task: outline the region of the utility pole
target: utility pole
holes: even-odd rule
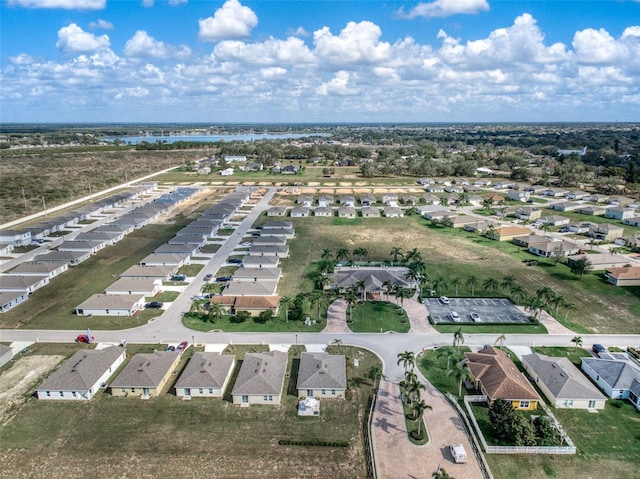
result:
[[[24,187],[22,187],[22,192],[25,209],[25,212],[28,212],[28,209],[26,197]]]
[[[42,201],[45,217],[49,216],[47,214],[47,212],[44,196],[42,196]]]

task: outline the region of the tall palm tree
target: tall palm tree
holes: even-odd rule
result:
[[[348,261],[349,259],[349,251],[345,248],[341,248],[337,250],[336,255],[336,260],[339,261]]]
[[[416,260],[411,262],[408,266],[409,270],[412,271],[420,273],[426,273],[426,264],[424,261],[420,260]]]
[[[400,365],[401,362],[406,372],[410,367],[412,371],[414,369],[416,360],[415,355],[412,351],[404,351],[404,352],[397,354],[398,360],[397,364]]]
[[[506,275],[508,276],[503,277],[501,284],[502,289],[509,291],[515,286],[516,286],[516,281],[515,277],[511,275]]]
[[[420,390],[426,390],[426,386],[422,383],[416,378],[411,381],[408,385],[408,393],[409,399],[412,404],[420,400]]]
[[[577,351],[577,348],[582,346],[583,342],[582,337],[578,336],[576,336],[571,339],[571,342],[573,342],[575,346],[573,351]]]
[[[346,301],[349,308],[350,318],[350,322],[354,321],[353,320],[352,316],[353,308],[357,303],[357,297],[351,290],[347,290],[347,291],[344,297]]]
[[[356,256],[360,261],[361,255],[361,248],[359,247],[352,250],[352,256],[355,260]]]
[[[362,261],[367,257],[369,253],[367,249],[365,247],[361,247],[360,250],[360,261]]]
[[[393,263],[397,263],[398,262],[398,258],[403,258],[402,248],[398,247],[392,247],[390,255],[393,257],[393,261],[392,265],[393,267]]]
[[[473,297],[475,293],[475,288],[478,287],[479,281],[477,277],[473,275],[471,275],[467,278],[466,285],[469,289],[470,287],[471,291]]]
[[[458,351],[460,347],[460,345],[464,344],[464,337],[462,332],[462,328],[460,326],[454,333],[453,341],[453,345]]]
[[[424,400],[420,400],[412,403],[411,410],[415,421],[417,422],[418,426],[417,433],[419,437],[421,433],[422,420],[425,411],[433,408],[424,402]]]
[[[288,322],[288,315],[289,311],[294,304],[294,298],[290,296],[282,296],[280,299],[280,307],[284,308],[285,314],[285,321]]]
[[[195,314],[199,316],[205,313],[205,301],[199,300],[194,300],[191,304],[189,311],[191,313]]]
[[[433,286],[434,290],[439,291],[437,290],[442,290],[446,289],[447,285],[447,284],[446,280],[442,277],[441,276],[436,278],[433,282]]]
[[[317,318],[319,320],[321,320],[320,313],[320,309],[322,305],[323,301],[326,301],[326,296],[321,291],[315,290],[309,294],[308,298],[312,308],[316,308]]]
[[[483,288],[493,294],[494,290],[495,290],[499,287],[499,283],[495,278],[491,277],[488,277],[483,283]]]
[[[224,306],[219,303],[210,303],[208,307],[208,318],[211,323],[217,323],[222,317],[224,313]]]
[[[459,383],[459,391],[458,396],[461,396],[461,391],[463,382],[467,379],[469,379],[472,377],[469,368],[459,363],[455,364],[453,369],[448,372],[448,375],[454,377]]]
[[[497,340],[493,343],[498,345],[499,349],[502,349],[506,340],[507,339],[505,334],[503,333],[496,339]]]
[[[549,301],[549,305],[555,307],[554,316],[555,317],[557,317],[559,313],[559,309],[562,304],[564,304],[564,297],[560,294],[555,294],[555,292],[553,296]]]
[[[365,280],[358,280],[356,284],[357,288],[362,292],[362,302],[365,302],[366,300],[366,284]]]
[[[389,280],[385,280],[387,281],[383,282],[384,291],[386,292],[387,296],[387,301],[389,301],[389,295],[391,291],[392,291],[394,286],[392,282]]]
[[[405,256],[405,260],[408,262],[415,261],[420,261],[422,260],[422,256],[420,252],[419,252],[417,248],[413,248],[411,251],[407,252]]]
[[[458,296],[459,287],[461,286],[461,279],[457,277],[455,277],[450,280],[450,286],[454,287],[455,289],[455,295]]]
[[[410,288],[406,288],[402,287],[404,288],[399,288],[396,294],[398,298],[399,296],[401,307],[403,307],[404,299],[408,299],[413,297],[416,291]]]
[[[523,287],[517,284],[515,284],[511,287],[510,292],[512,296],[513,296],[516,301],[516,303],[520,302],[520,301],[525,294],[525,291]]]
[[[321,254],[321,259],[331,259],[333,258],[333,254],[331,250],[327,248],[324,248]]]
[[[574,311],[577,309],[575,304],[570,302],[565,302],[564,301],[563,306],[565,309],[565,321],[569,320],[568,319],[569,313],[570,311]]]
[[[448,370],[450,366],[451,359],[458,361],[462,359],[459,351],[455,349],[448,347],[440,347],[437,353],[437,358],[446,357],[447,359],[447,365],[446,369]]]
[[[548,304],[555,294],[554,290],[548,286],[543,287],[536,290],[536,295],[543,301],[545,305]]]

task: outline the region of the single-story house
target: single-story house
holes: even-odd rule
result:
[[[8,273],[9,275],[28,276],[39,276],[46,275],[51,279],[68,270],[68,264],[64,263],[22,263]]]
[[[243,259],[243,264],[244,268],[273,268],[278,267],[279,259],[281,258],[274,256],[245,256]]]
[[[41,255],[36,255],[34,258],[34,262],[42,263],[46,262],[65,263],[70,266],[74,266],[88,259],[91,255],[91,253],[87,251],[51,251]]]
[[[192,244],[199,247],[206,245],[208,236],[204,232],[196,233],[184,233],[178,232],[175,236],[167,241],[167,243],[172,245],[187,244]]]
[[[15,275],[0,274],[0,292],[26,292],[30,294],[49,283],[50,279],[48,275],[21,275],[23,276]]]
[[[593,193],[586,197],[584,198],[587,199],[592,202],[599,203],[607,203],[609,200],[609,196],[601,194]]]
[[[417,183],[423,185],[427,185],[436,183],[434,179],[425,177],[426,178],[421,178],[417,180]]]
[[[624,233],[624,227],[607,223],[601,224],[594,224],[590,226],[588,234],[589,236],[602,241],[608,242],[612,241],[617,238],[622,237]]]
[[[492,182],[491,180],[487,179],[478,179],[473,182],[473,185],[479,187],[483,187],[490,186]]]
[[[338,217],[345,218],[356,218],[357,214],[357,210],[353,207],[349,206],[342,206],[338,208]]]
[[[278,283],[277,281],[267,280],[258,280],[253,282],[235,281],[230,281],[221,293],[224,296],[275,296]]]
[[[410,206],[414,206],[419,204],[419,198],[413,195],[402,195],[400,198],[400,202],[405,205]]]
[[[582,358],[582,369],[603,391],[607,396],[616,399],[629,399],[636,408],[640,411],[640,368],[634,365],[628,360],[616,360],[593,358]]]
[[[145,295],[113,294],[94,294],[75,308],[76,315],[81,316],[132,316],[138,311],[144,309],[145,299]]]
[[[267,210],[267,216],[272,217],[282,217],[286,216],[287,212],[287,208],[285,207],[272,207]]]
[[[289,256],[289,246],[285,244],[286,245],[252,245],[250,249],[248,254],[251,256],[275,256],[285,258]]]
[[[282,272],[282,268],[265,268],[261,269],[253,268],[240,268],[233,273],[233,282],[254,282],[260,280],[267,280],[277,281],[280,279]]]
[[[7,243],[0,243],[0,256],[4,256],[10,254],[14,249],[15,248],[13,244]]]
[[[593,216],[603,216],[606,212],[606,208],[602,206],[594,205],[583,205],[577,209],[576,208],[576,212],[581,214]]]
[[[487,238],[500,241],[511,241],[515,238],[521,236],[526,236],[531,235],[532,232],[530,228],[515,226],[503,226],[496,228],[487,230],[485,234]]]
[[[524,190],[530,193],[535,194],[539,194],[543,191],[546,190],[547,187],[543,185],[531,185],[525,187]]]
[[[544,241],[546,242],[531,244],[528,248],[529,252],[538,256],[545,257],[563,257],[578,254],[581,248],[577,243],[566,241]]]
[[[232,375],[236,362],[235,355],[221,354],[210,352],[195,352],[179,378],[175,385],[176,395],[179,397],[222,397]]]
[[[32,241],[31,232],[27,230],[4,230],[0,232],[0,243],[7,243],[16,246],[29,245]]]
[[[264,353],[246,353],[231,394],[234,404],[248,405],[253,404],[279,404],[281,399],[287,365],[288,354],[280,351],[272,351]]]
[[[29,293],[25,291],[15,291],[13,292],[0,292],[0,314],[8,311],[29,299]]]
[[[569,192],[569,191],[563,189],[557,188],[550,188],[543,190],[539,193],[544,196],[555,197],[563,197],[570,193]]]
[[[331,195],[321,195],[320,197],[319,195],[317,202],[318,202],[318,206],[323,207],[327,207],[333,204],[334,202],[334,197]]]
[[[376,204],[377,200],[376,200],[375,196],[369,195],[365,195],[360,197],[360,202],[363,207],[368,207],[374,204]]]
[[[607,268],[605,271],[605,277],[608,282],[616,286],[640,286],[640,267],[634,266],[625,266],[623,267]]]
[[[105,240],[100,240],[96,241],[92,240],[86,240],[84,241],[64,241],[56,248],[60,251],[77,251],[82,252],[87,251],[92,254],[96,253],[108,245],[109,242]]]
[[[583,205],[579,203],[571,202],[562,202],[551,205],[550,208],[557,211],[575,211],[582,207]]]
[[[445,209],[441,207],[435,206],[430,210],[423,210],[422,216],[426,219],[429,220],[437,219],[441,219],[445,217],[454,218],[452,217],[458,216],[450,210]]]
[[[366,293],[377,293],[386,292],[387,288],[385,284],[390,283],[395,286],[408,287],[415,287],[415,282],[406,277],[407,268],[349,268],[343,267],[334,271],[334,279],[333,288],[339,291],[344,291],[353,286],[358,284],[363,280]]]
[[[256,237],[253,241],[252,246],[265,245],[285,245],[287,238],[283,236],[262,236]]]
[[[187,253],[177,254],[179,253],[153,253],[140,260],[140,266],[169,266],[180,267],[190,262],[190,255]]]
[[[426,205],[438,205],[441,203],[441,199],[438,197],[434,195],[424,195],[423,198]]]
[[[291,209],[290,214],[291,217],[308,217],[310,214],[310,208],[305,206],[301,206],[303,207],[295,207]]]
[[[559,215],[550,215],[541,218],[541,221],[546,224],[553,226],[557,226],[566,225],[570,223],[570,218],[561,216]]]
[[[507,195],[509,199],[516,201],[520,201],[525,202],[529,201],[530,197],[530,193],[526,191],[516,190],[510,190]]]
[[[480,234],[484,234],[489,228],[494,228],[498,225],[494,222],[490,221],[476,221],[476,222],[465,224],[463,228],[465,231],[474,232]]]
[[[513,238],[512,243],[518,246],[528,248],[532,245],[538,244],[549,241],[548,237],[533,234],[525,236]]]
[[[622,196],[611,196],[607,199],[607,203],[613,206],[618,206],[625,207],[634,203],[636,201],[633,199],[628,197]]]
[[[515,183],[503,181],[493,182],[493,188],[497,190],[513,188],[514,184]]]
[[[348,195],[344,195],[339,197],[339,204],[343,206],[355,207],[356,201],[355,197]]]
[[[536,410],[541,399],[526,377],[521,373],[513,362],[503,350],[488,346],[476,353],[470,352],[465,353],[467,366],[471,373],[473,382],[478,390],[487,397],[489,404],[498,399],[503,399],[511,402],[515,410]]]
[[[198,254],[201,247],[199,244],[187,243],[189,244],[173,244],[165,243],[160,246],[154,250],[154,253],[159,254],[174,254],[183,255],[185,254],[191,256]]]
[[[334,211],[331,209],[333,208],[320,206],[314,209],[314,216],[325,217],[331,217],[334,215]]]
[[[640,216],[635,216],[627,218],[626,218],[622,220],[622,223],[629,226],[639,227],[640,225]]]
[[[293,229],[293,224],[291,221],[279,220],[274,220],[266,223],[262,225],[263,233],[264,235],[270,230],[281,230],[286,229],[290,230]]]
[[[312,397],[316,399],[333,398],[343,399],[346,389],[346,365],[345,356],[341,355],[333,355],[322,352],[301,352],[297,383],[298,397],[302,399],[308,397]]]
[[[590,382],[570,360],[564,357],[551,357],[541,354],[533,353],[522,356],[522,365],[536,384],[554,407],[558,408],[581,409],[605,409],[606,397]]]
[[[154,278],[136,278],[122,277],[118,279],[110,286],[105,289],[105,293],[108,295],[141,295],[153,297],[160,293],[162,288],[162,280]]]
[[[314,200],[313,196],[309,195],[301,195],[297,198],[296,203],[299,205],[307,207],[311,207],[311,204],[312,206]]]
[[[135,355],[112,382],[110,386],[112,396],[121,397],[151,397],[158,396],[171,378],[179,363],[180,359],[180,353],[172,351],[157,351],[153,353],[140,353]]]
[[[226,314],[235,314],[239,311],[245,311],[249,312],[251,316],[256,317],[263,311],[270,310],[274,315],[278,315],[280,296],[223,296],[217,295],[210,298],[210,302],[220,304],[223,306]]]
[[[538,219],[541,217],[542,211],[540,208],[532,207],[516,207],[513,215],[517,218],[526,221],[533,221]]]
[[[147,266],[133,265],[124,272],[120,274],[120,278],[157,278],[163,280],[169,280],[171,276],[177,272],[178,268],[177,266]]]
[[[382,203],[388,205],[394,206],[397,204],[398,200],[398,195],[394,193],[386,193],[382,195]]]
[[[629,265],[629,259],[622,255],[618,255],[605,253],[603,254],[580,254],[572,255],[567,258],[567,264],[570,268],[573,263],[584,258],[588,259],[594,271],[603,270],[609,268],[614,268]]]
[[[388,206],[384,208],[384,216],[390,218],[401,218],[404,216],[401,208],[392,206]]]
[[[77,352],[66,361],[36,388],[37,399],[52,400],[90,400],[107,382],[111,376],[126,359],[126,352],[124,348],[119,346],[113,346],[102,349],[84,349]]]
[[[588,195],[589,194],[583,191],[570,191],[565,197],[569,200],[580,200],[585,199]]]
[[[219,174],[223,176],[230,176],[234,174],[234,168],[226,168],[219,171]]]
[[[456,185],[450,185],[444,187],[444,191],[448,193],[452,193],[459,194],[463,193],[465,190],[462,186]]]
[[[288,164],[281,168],[281,173],[284,174],[297,174],[299,170],[300,169],[296,166],[292,164]]]
[[[605,214],[605,218],[620,220],[631,218],[635,216],[635,209],[631,208],[615,207],[606,208]]]
[[[361,210],[361,213],[364,218],[369,218],[380,217],[381,215],[380,211],[378,208],[367,206],[363,206]]]
[[[570,232],[580,234],[584,234],[589,232],[591,227],[595,225],[595,223],[589,222],[580,222],[578,223],[570,223],[568,226]]]
[[[483,199],[491,201],[491,204],[494,206],[502,204],[505,202],[505,197],[503,196],[491,193],[490,193],[483,195]]]
[[[106,242],[107,246],[116,244],[118,242],[123,239],[125,235],[122,232],[108,231],[93,230],[88,232],[79,233],[75,238],[76,240],[85,241],[102,241]]]
[[[477,218],[469,216],[463,215],[459,215],[461,216],[448,217],[451,219],[452,225],[455,228],[463,228],[467,225],[469,224],[473,224],[477,223]]]

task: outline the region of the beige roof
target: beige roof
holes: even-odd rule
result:
[[[43,280],[43,279],[48,278],[48,275],[36,276],[26,276],[0,275],[0,289],[23,290],[25,291],[32,287]]]
[[[609,268],[605,271],[612,277],[619,279],[640,279],[640,267],[619,267],[615,268]]]
[[[158,386],[169,370],[173,368],[179,357],[179,352],[168,351],[156,352],[152,353],[140,353],[135,355],[110,385],[111,388],[130,387],[134,387],[138,388],[145,387],[153,388]]]
[[[157,283],[162,280],[151,278],[138,278],[125,277],[117,279],[111,286],[106,288],[105,292],[114,291],[129,291],[152,292]]]
[[[280,277],[282,272],[282,268],[251,268],[247,269],[243,268],[240,268],[233,273],[233,281],[243,281],[266,280],[275,280],[277,281]]]
[[[19,266],[7,273],[12,275],[29,274],[39,274],[46,275],[53,272],[58,269],[64,266],[59,264],[51,263],[21,263]]]
[[[297,385],[297,389],[346,389],[346,369],[345,356],[339,355],[332,355],[325,353],[319,353],[303,352],[300,358],[300,362]]]
[[[267,281],[259,280],[252,282],[239,282],[233,281],[229,282],[226,288],[222,291],[222,295],[227,296],[270,296],[275,295],[277,285],[277,281]]]
[[[136,303],[144,300],[144,295],[124,295],[118,294],[114,295],[100,294],[95,294],[74,308],[80,310],[102,309],[119,310],[126,310],[130,311]]]
[[[217,353],[207,352],[195,352],[175,385],[176,389],[185,387],[190,388],[194,388],[201,387],[206,388],[210,387],[217,388],[221,388],[224,384],[225,380],[235,363],[235,355],[221,355]]]
[[[272,351],[265,353],[246,353],[241,368],[232,391],[232,395],[278,395],[282,392],[288,357],[287,353],[279,351]]]
[[[279,305],[280,296],[213,296],[210,301],[213,303],[217,303],[228,306],[233,306],[237,311],[244,310],[254,310],[258,311],[270,309],[277,309]]]
[[[499,399],[520,400],[540,400],[540,398],[530,383],[504,351],[491,347],[487,347],[476,353],[465,353],[467,364],[475,380],[481,383],[491,400]]]
[[[162,278],[169,277],[177,268],[174,266],[166,266],[162,265],[152,266],[148,266],[134,265],[128,269],[119,276],[124,277],[135,277],[142,278],[146,277],[153,278]]]
[[[255,266],[262,265],[262,267],[277,267],[279,262],[280,258],[275,256],[245,256],[243,259],[243,263],[245,267]]]

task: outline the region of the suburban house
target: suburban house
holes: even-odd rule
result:
[[[580,246],[576,243],[568,241],[547,241],[549,240],[539,243],[531,244],[528,248],[529,252],[538,256],[545,257],[555,257],[575,255],[580,252]]]
[[[603,270],[609,268],[614,268],[629,265],[629,259],[622,255],[618,255],[607,253],[602,254],[578,254],[567,257],[567,264],[570,268],[577,260],[588,259],[594,271]]]
[[[365,195],[361,197],[360,198],[360,202],[363,207],[367,207],[371,206],[377,202],[375,196],[369,195]]]
[[[591,227],[595,225],[595,223],[589,222],[582,222],[578,223],[571,223],[566,227],[568,227],[570,232],[580,234],[584,234],[588,233]]]
[[[0,274],[0,292],[26,292],[30,294],[49,283],[50,279],[48,275],[37,275],[39,276],[31,275],[12,275]]]
[[[535,194],[539,194],[547,188],[543,185],[531,185],[529,186],[524,187],[524,190],[530,193]]]
[[[503,196],[491,193],[490,193],[483,195],[483,199],[486,200],[490,201],[493,206],[499,205],[504,203],[505,199]]]
[[[172,351],[157,351],[153,353],[144,353],[136,354],[112,382],[110,386],[112,396],[121,397],[151,397],[158,396],[171,378],[179,363],[180,359],[180,353]]]
[[[264,353],[246,353],[244,359],[233,388],[231,395],[234,404],[248,405],[253,404],[280,404],[283,388],[288,358],[288,354],[280,351],[272,351]]]
[[[357,214],[357,210],[353,207],[351,206],[342,206],[338,208],[338,217],[345,218],[356,218]]]
[[[178,268],[174,266],[147,266],[133,265],[124,272],[120,274],[120,278],[157,278],[163,280],[167,280],[177,272]]]
[[[272,207],[267,210],[267,216],[272,217],[282,217],[286,216],[287,212],[287,208],[285,207]]]
[[[300,206],[302,207],[295,207],[291,209],[290,214],[291,217],[308,217],[310,213],[310,208],[305,206]]]
[[[34,258],[34,262],[42,263],[44,262],[65,263],[70,266],[74,266],[88,259],[91,255],[91,253],[87,251],[51,251],[41,255],[36,255]]]
[[[620,220],[631,218],[635,216],[635,209],[630,208],[616,207],[606,208],[605,214],[605,218]]]
[[[282,272],[281,268],[269,268],[261,269],[249,268],[251,269],[240,268],[233,273],[233,282],[252,282],[260,280],[266,280],[277,281],[280,279]]]
[[[387,193],[382,195],[382,203],[386,205],[395,206],[397,205],[398,199],[398,195],[394,193]]]
[[[77,241],[64,241],[56,248],[60,251],[87,251],[94,254],[101,250],[105,247],[109,245],[109,241],[103,240],[85,240],[83,241],[79,240]]]
[[[499,241],[511,241],[515,238],[521,236],[526,236],[531,235],[532,232],[530,228],[515,226],[503,226],[496,228],[487,230],[485,234],[487,238]]]
[[[606,208],[602,206],[594,205],[583,205],[575,211],[581,214],[593,216],[603,216],[606,212]]]
[[[211,303],[216,303],[222,305],[226,314],[235,314],[239,311],[248,311],[252,317],[258,316],[261,312],[269,310],[276,316],[278,313],[280,296],[220,296],[216,295],[211,298]]]
[[[563,189],[555,188],[550,188],[543,190],[539,193],[544,196],[555,197],[563,197],[570,193],[569,192],[569,191]]]
[[[361,210],[362,217],[366,218],[379,217],[381,216],[380,210],[378,208],[367,206],[363,206]]]
[[[176,396],[181,397],[222,397],[232,375],[236,362],[235,355],[221,354],[210,352],[195,352],[175,385]]]
[[[339,204],[343,206],[347,206],[354,207],[356,203],[355,197],[347,195],[345,196],[340,196],[339,200]]]
[[[297,383],[298,397],[302,399],[308,397],[312,397],[316,399],[333,398],[338,398],[343,399],[346,389],[346,367],[345,356],[341,355],[331,355],[327,353],[302,352],[300,358],[300,362]]]
[[[225,155],[224,157],[224,161],[228,163],[237,162],[246,162],[247,158],[243,155]]]
[[[9,275],[28,276],[39,276],[46,275],[51,279],[68,270],[68,264],[64,263],[22,263],[8,273]]]
[[[605,272],[605,277],[608,282],[616,286],[636,286],[640,285],[640,267],[634,266],[622,266],[624,267],[607,268]]]
[[[593,238],[601,241],[610,242],[619,237],[622,237],[624,233],[624,227],[606,223],[602,224],[593,224],[589,229],[588,235]]]
[[[190,255],[185,253],[180,254],[176,253],[152,253],[141,260],[139,264],[142,266],[167,266],[180,267],[190,262]]]
[[[494,222],[490,221],[478,221],[466,224],[462,227],[465,231],[474,232],[479,234],[483,234],[491,228],[494,228],[498,225]]]
[[[583,191],[570,191],[565,197],[569,200],[580,200],[585,199],[588,195],[589,194]]]
[[[29,294],[25,291],[3,292],[0,291],[0,314],[8,311],[29,299]]]
[[[79,233],[75,238],[76,240],[85,241],[100,241],[104,242],[108,246],[113,245],[124,238],[124,234],[120,232],[100,231],[92,230],[94,231]]]
[[[452,227],[457,228],[463,228],[469,224],[473,224],[477,223],[477,218],[469,216],[463,215],[458,216],[449,217],[451,221]]]
[[[593,193],[588,196],[589,197],[584,199],[587,199],[592,202],[599,203],[605,203],[609,201],[609,197],[606,195],[594,193]]]
[[[332,287],[339,291],[344,291],[353,286],[358,284],[362,281],[364,284],[365,294],[376,297],[387,291],[387,285],[406,287],[415,287],[415,282],[406,278],[407,268],[368,268],[364,267],[360,268],[343,268],[336,269],[334,273],[334,281]]]
[[[492,404],[495,399],[503,399],[511,402],[515,410],[535,410],[541,399],[525,376],[521,373],[505,352],[489,345],[476,353],[470,352],[465,353],[467,366],[471,373],[473,382],[478,390],[487,397],[487,401]]]
[[[279,257],[284,258],[288,257],[289,253],[289,246],[285,244],[286,245],[252,245],[250,249],[248,254],[251,256],[275,256]]]
[[[126,352],[124,348],[119,346],[112,346],[102,349],[85,349],[77,352],[49,376],[36,390],[38,399],[53,400],[90,400],[100,389],[105,386],[109,378],[126,359]]]
[[[245,256],[243,259],[243,268],[274,268],[278,267],[279,257],[273,256]]]
[[[330,195],[321,195],[320,197],[319,195],[317,202],[318,202],[318,206],[323,207],[327,207],[332,205],[334,201],[334,197]]]
[[[626,207],[634,203],[636,201],[628,197],[622,196],[612,196],[607,199],[607,203],[613,206],[619,206]]]
[[[580,371],[569,359],[562,357],[550,357],[537,353],[533,353],[522,356],[522,365],[536,384],[554,407],[559,408],[582,409],[604,409],[606,398]]]
[[[425,195],[423,198],[425,202],[425,204],[430,205],[438,205],[441,203],[441,199],[438,197],[434,195]]]
[[[426,186],[425,187],[425,191],[429,192],[430,193],[440,193],[444,192],[444,186],[439,184],[430,184]]]
[[[4,230],[0,232],[0,243],[5,243],[17,246],[29,245],[32,241],[31,232],[27,230]]]
[[[239,282],[233,281],[229,282],[221,294],[224,296],[276,296],[277,282],[275,281],[258,280],[253,282]]]
[[[575,211],[582,207],[582,204],[573,202],[559,202],[561,203],[557,203],[550,206],[551,209],[559,211]]]
[[[570,218],[561,216],[559,215],[551,215],[543,217],[540,220],[544,223],[548,225],[555,226],[559,226],[566,225],[570,223]]]
[[[530,193],[526,191],[516,190],[510,190],[507,195],[509,199],[516,201],[520,201],[525,202],[529,201],[530,197]]]
[[[81,316],[132,316],[138,311],[144,309],[145,295],[113,294],[94,294],[75,308],[76,315]]]
[[[384,208],[384,216],[390,218],[401,218],[404,216],[401,208],[392,206],[388,206]]]
[[[427,220],[442,219],[445,217],[453,218],[457,215],[450,210],[445,209],[440,206],[435,206],[428,210],[423,210],[422,216]]]
[[[222,176],[230,176],[234,174],[234,168],[226,168],[221,170],[220,169],[219,174]]]
[[[582,358],[582,369],[603,391],[607,396],[616,399],[629,399],[636,408],[640,411],[640,368],[628,359],[616,359]]]
[[[161,254],[178,254],[182,255],[186,254],[190,256],[197,254],[200,250],[200,246],[192,243],[184,244],[173,244],[165,243],[154,250],[154,253]]]
[[[639,227],[640,225],[640,216],[635,216],[627,218],[626,218],[622,220],[622,223],[629,226]]]
[[[272,230],[293,230],[293,223],[290,221],[279,220],[275,220],[264,224],[262,226],[263,231],[262,234],[265,235]]]
[[[418,204],[419,202],[419,198],[413,195],[402,195],[400,198],[400,202],[405,205],[410,206],[414,206]]]
[[[444,191],[448,193],[452,193],[459,194],[463,193],[465,190],[462,186],[456,185],[448,185],[444,187]]]
[[[107,295],[142,295],[152,297],[161,292],[162,280],[154,278],[135,278],[121,277],[104,290]]]
[[[334,215],[334,211],[329,207],[325,207],[321,206],[314,209],[314,216],[323,217],[331,217]]]
[[[261,236],[257,237],[253,240],[252,246],[265,245],[286,245],[286,238],[283,236]]]
[[[281,168],[281,173],[284,174],[292,174],[294,175],[298,173],[299,169],[298,167],[292,164],[288,164]]]
[[[517,218],[526,221],[533,221],[538,219],[541,217],[542,211],[540,208],[532,207],[516,207],[513,215]]]
[[[0,255],[3,256],[10,254],[14,249],[14,245],[13,244],[5,243],[0,243]]]
[[[297,198],[296,203],[301,206],[310,207],[312,206],[313,202],[314,201],[313,196],[307,195],[302,195]]]
[[[186,233],[178,232],[175,236],[167,241],[167,243],[172,245],[187,244],[192,244],[200,247],[204,246],[207,242],[208,237],[205,232],[193,233]]]

